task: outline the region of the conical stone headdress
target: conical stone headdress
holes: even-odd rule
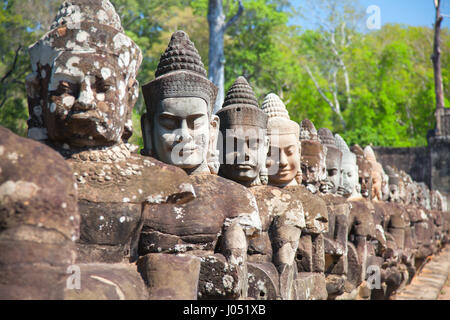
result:
[[[356,161],[357,161],[359,177],[363,177],[369,175],[373,167],[371,162],[367,160],[365,156],[364,151],[360,145],[356,144],[349,149],[356,155]]]
[[[317,131],[313,123],[309,119],[305,119],[301,121],[300,128],[300,140],[312,140],[317,141],[319,140]]]
[[[76,54],[88,53],[96,58],[86,57],[85,61],[103,59],[107,56],[111,56],[115,58],[122,72],[125,76],[123,80],[129,86],[131,79],[135,79],[142,60],[141,49],[124,33],[120,19],[113,6],[109,0],[67,0],[61,5],[50,30],[39,40],[28,48],[33,72],[26,79],[26,83],[30,117],[28,121],[28,135],[34,139],[41,140],[47,139],[47,133],[44,122],[42,112],[44,108],[41,104],[44,98],[40,89],[41,83],[48,83],[47,79],[51,78],[51,73],[57,72],[54,67],[55,60],[67,51]],[[56,90],[58,85],[57,81],[49,83],[49,90]],[[130,136],[132,128],[125,126],[124,136]],[[131,121],[131,113],[126,116]],[[138,96],[138,89],[134,94]]]
[[[394,168],[390,166],[386,166],[385,171],[389,178],[389,184],[393,184],[398,186],[399,184],[402,179],[400,175]]]
[[[183,31],[176,31],[172,36],[166,51],[162,55],[155,74],[156,78],[142,87],[143,93],[148,112],[152,116],[156,109],[158,102],[165,98],[180,97],[196,97],[204,99],[208,106],[208,114],[212,115],[212,107],[214,106],[218,88],[210,81],[206,78],[206,71],[197,50],[187,34]]]
[[[342,160],[342,165],[346,164],[357,165],[356,162],[356,155],[350,151],[349,147],[348,146],[344,140],[339,134],[335,134],[336,145],[341,152],[343,153]]]
[[[370,162],[372,169],[373,169],[379,172],[382,176],[383,179],[383,177],[384,171],[382,165],[378,162],[377,162],[375,154],[371,146],[366,146],[364,149],[364,157]]]
[[[326,149],[324,151],[324,146],[320,143],[317,131],[313,123],[309,119],[305,119],[301,121],[300,128],[300,136],[299,138],[301,142],[302,151],[301,152],[302,162],[308,162],[307,157],[317,157],[319,154],[321,157],[326,155],[323,154]]]
[[[328,168],[335,164],[337,160],[339,163],[342,157],[342,153],[338,148],[336,145],[336,141],[335,138],[332,133],[328,128],[319,128],[318,133],[319,139],[322,145],[326,146],[327,150],[326,162],[327,168]]]
[[[125,34],[121,25],[120,19],[110,1],[106,0],[71,0],[65,2],[61,5],[49,32],[29,48],[33,71],[37,71],[38,65],[42,66],[47,65],[51,67],[54,61],[62,52],[69,51],[76,53],[87,53],[112,55],[118,58],[119,67],[124,70],[124,73],[130,73],[130,77],[135,77],[142,60],[142,55],[138,46]]]
[[[259,107],[253,90],[244,77],[240,76],[236,80],[232,86],[228,91],[222,108],[217,113],[220,119],[220,129],[223,130],[228,128],[232,125],[238,125],[255,126],[263,129],[267,129],[267,121],[268,117]]]
[[[268,135],[275,134],[295,134],[298,138],[300,133],[300,128],[298,124],[290,119],[289,114],[286,107],[282,101],[277,95],[273,93],[269,93],[265,98],[262,104],[261,108],[268,116]]]

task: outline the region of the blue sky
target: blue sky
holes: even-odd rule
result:
[[[435,17],[434,0],[358,0],[364,9],[371,5],[377,5],[380,9],[381,21],[381,25],[388,23],[395,23],[406,24],[416,26],[426,26],[431,28],[433,25]],[[441,12],[450,16],[450,0],[443,0],[443,5],[441,5]],[[306,28],[310,28],[310,25],[302,20],[297,18],[293,18],[291,23],[299,24]],[[442,27],[450,28],[450,17],[444,17]],[[294,0],[290,3],[297,5],[306,1],[315,1],[313,0]],[[366,17],[370,17],[368,13]]]

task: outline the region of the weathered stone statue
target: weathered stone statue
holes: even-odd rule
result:
[[[372,199],[375,201],[383,201],[382,190],[382,183],[385,178],[385,174],[381,164],[376,161],[375,154],[373,150],[370,146],[366,146],[364,150],[364,157],[368,160],[371,165],[372,171],[371,169],[372,185]]]
[[[270,139],[270,145],[267,164],[269,172],[269,184],[280,187],[290,186],[298,184],[297,180],[300,170],[300,160],[301,146],[298,140],[300,130],[298,124],[290,120],[288,112],[281,100],[275,94],[271,93],[266,96],[261,108],[269,116],[267,133]]]
[[[337,148],[335,138],[330,130],[326,128],[320,128],[318,131],[320,142],[327,148],[326,161],[327,177],[321,184],[321,193],[318,195],[326,202],[328,211],[328,231],[325,235],[324,241],[325,255],[325,271],[328,295],[328,299],[333,299],[343,295],[349,288],[345,286],[347,277],[348,263],[347,254],[348,222],[350,211],[350,205],[345,198],[336,194],[340,181],[342,157],[342,152]]]
[[[316,129],[313,123],[308,119],[306,119],[301,122],[300,129],[301,155],[302,182],[310,192],[315,193],[319,190],[319,186],[325,181],[327,176],[326,167],[326,159],[327,149],[320,143]]]
[[[239,77],[227,93],[226,98],[222,107],[217,114],[220,120],[220,131],[222,139],[220,145],[223,152],[223,163],[220,167],[219,174],[224,177],[235,181],[247,187],[259,185],[263,184],[260,178],[261,172],[265,170],[269,140],[266,134],[267,126],[267,116],[259,107],[254,92],[244,77]]]
[[[415,273],[415,267],[414,262],[416,250],[415,234],[407,211],[400,201],[400,194],[399,190],[403,188],[401,178],[397,170],[387,165],[385,171],[389,178],[389,202],[385,203],[384,207],[387,213],[383,226],[387,240],[387,249],[384,254],[385,260],[382,271],[383,281],[386,285],[383,298],[388,298],[393,292],[397,291],[403,286],[411,280]],[[376,206],[380,205],[379,202]]]
[[[340,181],[341,168],[342,160],[342,152],[337,148],[336,144],[335,139],[331,131],[327,128],[320,128],[318,131],[318,136],[321,144],[327,149],[326,156],[326,168],[327,176],[321,185],[320,190],[323,193],[329,193],[336,194]]]
[[[294,280],[294,287],[296,291],[297,299],[326,299],[325,279],[323,273],[324,258],[322,233],[327,231],[327,211],[326,206],[322,199],[313,195],[303,186],[299,184],[301,180],[300,157],[300,129],[298,124],[290,120],[288,112],[279,97],[274,94],[269,94],[263,103],[262,108],[269,116],[268,126],[271,148],[268,156],[269,184],[280,187],[292,194],[291,201],[298,201],[302,204],[305,215],[306,229],[302,233],[297,251],[296,261],[299,272]]]
[[[370,242],[371,239],[382,238],[383,230],[377,230],[374,222],[375,209],[372,203],[366,200],[361,196],[360,191],[359,179],[357,161],[356,155],[350,151],[345,141],[337,134],[335,134],[336,144],[343,153],[341,186],[338,189],[338,193],[346,197],[351,205],[351,210],[348,222],[349,229],[348,258],[348,272],[347,276],[348,286],[359,292],[360,297],[366,299],[370,298],[370,290],[367,290],[366,284],[363,282],[366,278],[366,269],[370,262],[370,258],[376,255],[375,249]],[[355,251],[358,253],[355,257]]]
[[[340,135],[335,134],[336,144],[339,149],[342,153],[341,178],[341,182],[338,188],[337,193],[349,199],[359,199],[361,198],[359,182],[358,168],[355,154],[351,152],[347,145]]]
[[[219,124],[219,118],[212,114],[217,89],[206,77],[206,72],[196,49],[185,32],[177,31],[172,36],[168,47],[161,57],[154,80],[143,86],[143,90],[148,113],[142,118],[145,143],[144,153],[153,155],[164,162],[178,166],[190,174],[190,180],[195,190],[196,198],[183,204],[168,204],[161,206],[148,205],[144,210],[144,223],[139,242],[140,267],[146,281],[151,287],[151,299],[206,298],[247,298],[247,238],[261,230],[261,222],[254,196],[247,188],[233,181],[211,174],[207,156],[215,154]],[[189,264],[193,267],[184,274],[177,271],[184,264]],[[179,283],[186,283],[183,290],[179,290]],[[167,277],[173,278],[173,282],[164,282]],[[179,259],[187,259],[192,262],[179,262]],[[183,258],[182,253],[188,256]]]
[[[0,126],[0,299],[63,299],[67,276],[66,269],[75,263],[76,252],[74,243],[79,237],[79,225],[80,217],[77,206],[77,193],[71,169],[60,155],[46,146],[32,140],[20,137]]]
[[[137,99],[139,87],[136,76],[142,57],[140,49],[124,32],[118,15],[109,1],[72,0],[62,4],[50,31],[29,48],[33,71],[26,80],[30,116],[28,136],[45,143],[60,153],[73,171],[78,191],[78,206],[81,219],[79,239],[76,244],[77,253],[76,262],[81,270],[81,280],[84,284],[81,291],[65,291],[65,299],[118,298],[145,299],[145,295],[136,295],[134,290],[144,284],[134,265],[126,262],[137,258],[137,242],[141,227],[142,203],[184,202],[194,197],[193,188],[183,170],[170,166],[151,158],[146,158],[134,153],[137,147],[126,143],[132,133],[131,118],[132,109]],[[119,293],[110,295],[106,284],[94,278],[99,277],[118,286]]]
[[[223,107],[217,114],[220,119],[220,131],[222,136],[225,162],[221,165],[219,173],[223,176],[249,187],[256,199],[262,223],[262,232],[249,240],[248,256],[249,264],[249,274],[253,275],[249,280],[249,291],[254,291],[251,297],[255,298],[268,297],[286,299],[294,299],[293,288],[293,282],[296,272],[294,260],[302,228],[306,227],[301,201],[295,201],[289,192],[273,186],[264,186],[260,176],[265,170],[269,141],[266,135],[268,115],[260,109],[252,89],[243,77],[239,77],[227,93]],[[273,94],[269,94],[263,103],[265,109],[283,108],[281,100]],[[272,262],[280,274],[280,279],[270,274]],[[265,287],[264,295],[258,288]]]
[[[175,165],[182,168],[188,173],[211,173],[207,163],[209,148],[215,151],[219,126],[218,116],[212,114],[211,106],[215,103],[217,89],[213,83],[206,78],[206,71],[197,50],[185,32],[177,31],[172,36],[168,47],[161,57],[157,70],[155,74],[156,78],[142,87],[147,108],[147,112],[142,119],[144,146],[143,154],[150,155],[166,163]]]
[[[357,144],[356,144],[351,147],[350,151],[356,155],[356,159],[358,168],[359,181],[360,187],[360,192],[362,196],[367,199],[372,199],[372,178],[371,174],[372,168],[371,163],[365,158],[364,154],[364,150]]]

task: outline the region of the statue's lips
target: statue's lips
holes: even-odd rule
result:
[[[279,170],[278,175],[287,175],[292,171],[288,169],[285,169],[280,171]]]
[[[72,113],[70,117],[71,119],[82,120],[89,120],[96,121],[100,120],[100,118],[96,110],[89,110],[87,111],[80,111]]]
[[[254,168],[255,167],[254,165],[246,164],[237,164],[233,167],[236,169],[243,170],[250,170]]]

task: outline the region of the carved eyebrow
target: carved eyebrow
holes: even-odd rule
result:
[[[198,113],[196,114],[192,114],[187,116],[187,118],[198,118],[205,115],[204,113]]]
[[[159,117],[160,115],[160,117],[162,116],[166,117],[179,118],[179,117],[171,113],[165,111],[165,112],[160,113]]]

